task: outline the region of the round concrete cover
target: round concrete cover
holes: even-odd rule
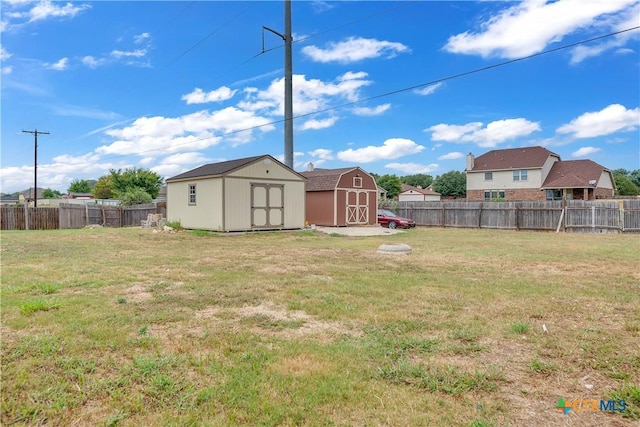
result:
[[[377,253],[398,254],[406,254],[412,252],[412,248],[408,244],[400,243],[387,243],[379,246]]]

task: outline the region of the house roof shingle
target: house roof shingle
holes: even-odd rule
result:
[[[590,160],[574,160],[570,161],[565,161],[555,162],[552,167],[543,184],[542,188],[574,188],[597,187],[603,171],[608,171],[608,169]]]
[[[508,149],[492,150],[474,159],[474,165],[471,172],[480,171],[503,170],[514,169],[537,168],[543,167],[549,156],[556,156],[560,160],[559,156],[543,147],[538,146],[527,147]]]
[[[420,188],[416,187],[406,184],[402,183],[404,184],[401,184],[401,192],[412,191],[413,191],[426,195],[440,195],[440,193],[436,192],[430,187],[424,188]]]
[[[350,168],[328,169],[315,169],[312,171],[306,171],[299,173],[306,178],[307,178],[306,191],[326,191],[335,189],[342,175],[357,168],[358,167],[348,167]]]
[[[194,178],[208,176],[218,176],[226,174],[232,171],[249,164],[264,157],[268,157],[273,160],[278,161],[267,155],[262,155],[260,156],[256,156],[233,160],[215,163],[207,164],[167,179],[166,182],[170,181],[188,178]]]

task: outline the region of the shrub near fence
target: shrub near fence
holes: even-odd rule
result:
[[[472,228],[486,228],[524,230],[561,230],[571,232],[640,232],[640,200],[625,200],[624,203],[616,201],[577,201],[569,200],[564,208],[561,201],[479,202],[445,201],[419,202],[398,202],[396,211],[401,216],[414,219],[417,225],[430,226]]]

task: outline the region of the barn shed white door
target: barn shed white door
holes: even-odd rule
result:
[[[251,218],[252,228],[272,228],[284,226],[284,184],[263,184],[251,183]]]
[[[347,192],[346,223],[350,225],[368,224],[369,211],[368,198],[368,192],[366,191],[352,190]]]

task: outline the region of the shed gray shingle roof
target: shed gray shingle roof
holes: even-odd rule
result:
[[[226,174],[232,171],[256,161],[264,157],[268,157],[275,161],[278,161],[267,155],[262,155],[260,156],[256,156],[233,160],[215,163],[207,164],[167,179],[166,181],[178,180],[188,178],[194,178],[208,176],[218,176]]]
[[[608,171],[608,169],[588,159],[586,160],[579,160],[555,162],[543,184],[542,188],[574,188],[597,187],[603,171]],[[595,185],[590,184],[589,181],[595,181]]]
[[[307,178],[306,187],[306,191],[326,191],[335,189],[342,175],[357,168],[358,167],[349,167],[351,168],[329,169],[316,169],[312,171],[301,172],[300,174],[306,178]]]
[[[474,165],[471,172],[480,171],[501,170],[510,169],[518,169],[539,168],[543,167],[549,156],[555,156],[560,159],[558,155],[540,146],[527,147],[508,149],[492,150],[474,159]]]

